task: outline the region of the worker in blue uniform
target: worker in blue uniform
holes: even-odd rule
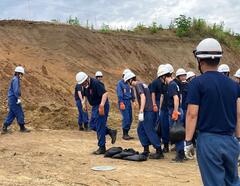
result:
[[[109,107],[108,95],[107,91],[106,91],[103,83],[98,80],[95,79],[90,77],[85,73],[83,72],[79,72],[76,76],[76,80],[81,86],[85,88],[84,93],[83,91],[83,96],[86,96],[87,100],[85,99],[83,105],[87,106],[87,101],[90,102],[89,103],[92,107],[92,116],[94,119],[93,123],[92,121],[91,129],[97,132],[98,146],[100,147],[93,153],[96,155],[104,154],[106,151],[106,145],[105,147],[106,139],[105,135],[110,135],[113,144],[115,143],[117,134],[117,130],[110,129],[107,125],[107,122],[109,110],[110,106]]]
[[[199,131],[197,141],[197,159],[204,186],[223,185],[235,186],[240,185],[238,174],[238,161],[240,146],[240,94],[239,85],[228,77],[217,71],[217,65],[219,64],[223,54],[221,45],[216,39],[208,38],[200,42],[194,51],[194,55],[197,60],[199,69],[202,75],[195,78],[189,83],[187,101],[188,105],[186,123],[185,154],[188,159],[193,159],[194,151],[192,140],[191,142],[196,126]]]
[[[21,80],[25,72],[24,68],[21,66],[17,66],[15,69],[15,73],[13,78],[11,81],[8,92],[8,101],[9,111],[7,116],[4,122],[1,133],[4,134],[8,132],[8,128],[16,117],[18,124],[20,127],[20,132],[30,132],[30,130],[25,127],[24,114],[21,103]]]
[[[168,95],[167,93],[168,85],[163,82],[162,78],[160,78],[162,81],[162,91],[160,99],[160,115],[161,129],[161,133],[162,141],[164,145],[163,151],[164,153],[168,153],[169,151],[169,118],[168,101]],[[169,71],[172,75],[174,73],[174,69],[172,65],[170,64],[163,64],[158,67],[158,77],[160,77],[162,72],[161,72],[162,67],[165,66]]]
[[[175,81],[179,82],[178,83],[178,85],[180,89],[180,104],[181,102],[180,107],[182,108],[183,112],[183,122],[185,126],[185,119],[187,107],[186,101],[188,85],[187,80],[186,82],[187,73],[184,68],[179,68],[176,72],[176,76]]]
[[[87,107],[84,107],[86,106],[81,103],[84,103],[84,99],[87,99],[83,96],[84,92],[84,88],[80,85],[78,84],[77,83],[75,87],[75,91],[74,98],[75,96],[76,105],[78,109],[78,122],[79,130],[81,131],[85,131],[83,130],[87,131],[89,130],[88,121],[88,112]]]
[[[172,73],[168,67],[164,66],[159,69],[159,75],[163,82],[168,85],[167,91],[168,103],[169,122],[169,126],[172,127],[175,122],[179,122],[179,123],[183,124],[182,122],[183,118],[183,114],[182,110],[180,106],[180,90],[177,84],[173,79],[172,77]],[[176,157],[172,160],[175,162],[183,162],[184,158],[184,141],[180,141],[176,143]]]
[[[126,69],[123,71],[122,78],[122,79],[118,81],[116,90],[118,98],[118,106],[122,116],[122,128],[123,134],[122,138],[125,140],[130,140],[134,138],[130,136],[129,135],[129,130],[130,130],[133,118],[132,117],[132,103],[130,103],[135,101],[133,90],[125,81],[124,83],[124,76],[126,73],[131,71],[130,69]]]
[[[139,122],[137,130],[138,136],[142,145],[144,148],[143,154],[147,156],[149,155],[149,146],[152,145],[156,149],[156,153],[150,154],[149,158],[152,159],[160,159],[164,158],[163,152],[162,152],[160,140],[155,129],[153,118],[154,114],[153,109],[153,105],[150,92],[147,85],[143,83],[136,80],[136,76],[133,72],[129,72],[124,75],[124,81],[128,83],[129,85],[134,87],[136,91],[136,97],[138,101],[139,105],[139,114],[138,116]]]
[[[154,122],[156,126],[158,120],[160,116],[159,112],[160,104],[160,99],[163,91],[162,88],[162,83],[160,78],[157,74],[157,78],[153,80],[149,86],[149,91],[150,89],[153,105],[153,112],[155,113],[154,116]]]

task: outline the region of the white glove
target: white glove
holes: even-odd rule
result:
[[[144,113],[142,112],[140,112],[138,116],[138,118],[140,122],[143,121],[144,121]]]
[[[193,142],[185,141],[184,143],[184,147],[185,157],[188,159],[192,160],[194,157],[194,147],[192,143]]]
[[[16,104],[21,104],[21,99],[18,99]]]

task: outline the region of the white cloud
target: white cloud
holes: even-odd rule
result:
[[[0,0],[0,7],[1,10],[0,19],[19,19],[42,20],[60,19],[62,21],[66,21],[70,15],[78,17],[82,23],[86,23],[87,19],[91,23],[99,27],[101,26],[103,22],[113,27],[123,27],[123,28],[135,26],[139,22],[147,24],[151,24],[154,20],[165,26],[169,25],[170,21],[181,14],[184,14],[191,17],[203,18],[212,23],[216,22],[218,23],[224,21],[226,27],[240,33],[240,23],[238,20],[240,16],[240,0],[190,0],[115,0],[70,0],[72,1],[64,0],[20,0]]]

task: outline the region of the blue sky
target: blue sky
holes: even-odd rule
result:
[[[43,21],[49,21],[53,19],[57,19],[64,22],[68,19],[69,16],[78,17],[83,25],[87,20],[96,27],[100,27],[104,23],[109,25],[114,28],[118,27],[131,28],[141,22],[147,25],[151,24],[154,21],[165,26],[169,25],[170,21],[182,14],[192,17],[202,18],[206,19],[209,23],[219,23],[224,21],[226,27],[231,29],[236,32],[240,33],[240,21],[238,20],[240,17],[240,0],[0,0],[0,19],[21,19]]]

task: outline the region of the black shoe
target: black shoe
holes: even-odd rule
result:
[[[105,154],[106,150],[106,148],[104,145],[103,147],[99,147],[96,151],[93,152],[94,155],[98,155]]]
[[[111,141],[112,145],[113,144],[116,142],[117,134],[117,130],[110,129],[109,128],[108,133],[110,136],[112,140]]]
[[[169,144],[164,144],[163,153],[168,153],[169,151]]]
[[[29,133],[31,131],[28,129],[24,126],[23,126],[21,127],[20,128],[20,132],[27,133]]]
[[[89,128],[88,123],[84,123],[84,131],[88,131],[86,132],[90,131]]]
[[[133,137],[129,136],[128,131],[129,130],[123,129],[123,134],[122,139],[127,140],[135,139]]]
[[[81,126],[79,126],[79,131],[84,131],[84,128]]]
[[[7,126],[3,125],[1,132],[1,134],[7,134],[8,132]]]
[[[150,154],[149,159],[163,159],[164,157],[163,152],[161,148],[157,149],[156,148],[156,153],[152,154]]]
[[[140,154],[145,156],[148,157],[150,152],[149,150],[149,146],[144,146],[144,151]]]
[[[176,157],[172,159],[172,162],[182,163],[185,159],[185,157],[184,150],[180,150],[182,151],[177,152]]]

